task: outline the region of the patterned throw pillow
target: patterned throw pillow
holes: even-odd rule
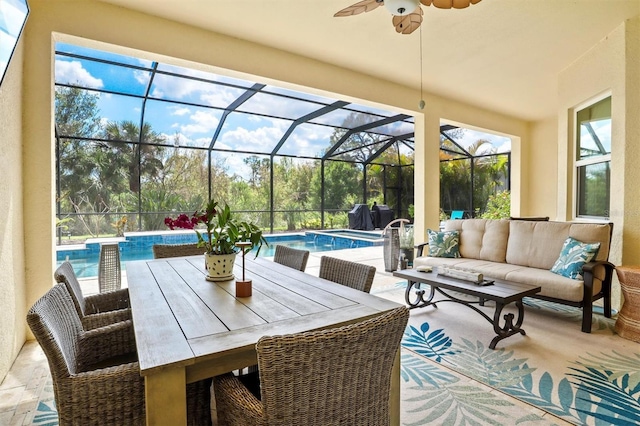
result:
[[[459,231],[454,231],[436,232],[429,229],[427,230],[428,238],[428,255],[431,257],[456,258],[461,257],[459,251]]]
[[[573,279],[583,280],[582,272],[582,268],[584,264],[589,262],[596,257],[600,247],[600,243],[584,243],[569,236],[565,241],[559,257],[551,269],[551,272]]]

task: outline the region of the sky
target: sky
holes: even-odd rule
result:
[[[28,13],[28,9],[24,0],[4,0],[0,2],[0,80],[2,80],[12,54]]]
[[[223,116],[223,110],[204,107],[195,104],[224,108],[228,106],[255,83],[166,64],[159,64],[157,69],[173,75],[156,73],[150,88],[150,95],[161,100],[149,99],[146,104],[144,120],[171,143],[178,139],[180,146],[210,147],[213,135]],[[88,89],[108,90],[115,93],[99,93],[98,107],[103,121],[132,121],[139,125],[143,103],[142,99],[127,95],[143,96],[149,85],[153,63],[149,61],[57,42],[55,50],[96,58],[102,62],[56,54],[55,69],[56,83],[77,84]],[[337,101],[315,95],[305,94],[267,85],[268,93],[260,93],[250,98],[228,115],[215,144],[215,148],[231,151],[225,157],[230,171],[243,175],[248,171],[242,160],[246,156],[230,153],[236,151],[270,153],[279,142],[294,120]],[[365,117],[372,113],[377,115],[376,119],[392,116],[397,113],[349,103],[348,108],[359,111],[336,110],[296,127],[278,153],[296,156],[317,156],[327,147],[335,126],[340,126],[349,114]],[[479,138],[489,139],[497,148],[510,150],[510,139],[476,132],[467,129],[461,142],[465,147]],[[397,135],[413,132],[413,120],[392,123],[379,131],[390,135]],[[195,77],[201,80],[186,79],[178,75]],[[300,96],[302,100],[277,95]],[[231,84],[236,87],[214,84],[215,82]],[[265,114],[270,116],[253,115],[249,112]],[[125,64],[137,68],[133,69],[118,64]]]

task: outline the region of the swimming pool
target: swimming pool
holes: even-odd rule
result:
[[[275,245],[285,245],[293,248],[304,249],[313,252],[382,245],[382,240],[370,239],[366,240],[362,236],[332,233],[324,231],[314,232],[309,231],[304,233],[280,234],[268,235],[264,236],[270,246],[263,246],[259,253],[260,257],[269,257],[274,255]],[[192,243],[197,241],[195,233],[191,231],[174,231],[170,233],[151,232],[145,233],[132,233],[118,239],[109,239],[108,242],[117,242],[119,246],[122,269],[126,271],[126,263],[130,261],[153,259],[152,245],[157,244],[177,244]],[[64,246],[58,246],[56,254],[57,264],[59,265],[65,260],[69,260],[73,266],[76,274],[79,278],[97,277],[100,248],[100,243],[105,241],[88,240],[86,244],[68,247]],[[349,231],[360,235],[365,233],[354,231]]]
[[[340,237],[357,241],[358,240],[372,241],[374,245],[378,245],[383,241],[383,237],[380,231],[362,231],[346,229],[330,229],[332,230],[312,231],[308,231],[309,234],[328,235],[334,237]]]

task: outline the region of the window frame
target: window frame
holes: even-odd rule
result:
[[[610,208],[611,190],[610,181],[612,161],[612,157],[611,152],[606,154],[595,156],[590,156],[580,160],[580,147],[579,143],[580,129],[580,122],[578,118],[579,113],[609,98],[612,98],[612,93],[608,91],[592,98],[576,106],[573,110],[573,147],[572,151],[573,175],[573,219],[578,220],[597,220],[608,221],[610,217]],[[604,216],[588,215],[582,215],[579,213],[581,200],[580,174],[579,172],[580,168],[603,163],[608,163],[609,171],[609,188],[607,189],[609,202],[609,205],[605,211],[609,214]],[[611,121],[613,123],[612,113],[610,113]]]

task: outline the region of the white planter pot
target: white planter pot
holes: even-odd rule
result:
[[[210,281],[226,281],[234,279],[233,269],[236,256],[236,254],[232,254],[222,255],[205,253],[205,260],[207,271],[206,279]]]

